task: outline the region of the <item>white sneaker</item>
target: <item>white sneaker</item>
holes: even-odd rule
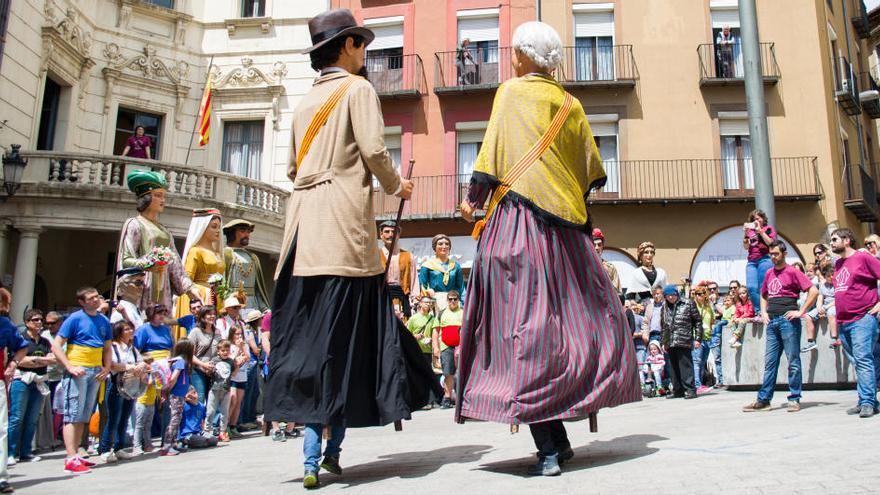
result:
[[[742,347],[742,342],[738,340],[733,342],[730,345],[731,348],[738,348]]]
[[[100,455],[101,460],[105,463],[107,464],[112,463],[116,463],[118,460],[116,456],[113,451],[110,451]]]
[[[25,458],[21,458],[20,457],[19,462],[38,462],[42,460],[41,456],[36,455],[32,455],[32,456]]]
[[[131,459],[137,456],[133,451],[130,453],[124,450],[125,449],[120,449],[115,452],[116,457],[121,460],[126,460]]]
[[[133,447],[131,451],[131,457],[135,457],[140,456],[144,454],[143,450],[141,448]]]
[[[80,447],[77,452],[77,456],[81,458],[86,459],[90,457],[90,454],[82,447]]]
[[[13,457],[9,457],[7,462],[7,466],[10,467],[14,466],[17,464],[17,460]]]

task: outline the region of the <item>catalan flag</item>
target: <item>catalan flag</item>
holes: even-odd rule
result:
[[[210,136],[211,110],[212,98],[212,78],[208,77],[204,92],[201,101],[198,120],[199,145],[204,146],[208,144]]]

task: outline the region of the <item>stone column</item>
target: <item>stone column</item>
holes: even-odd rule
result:
[[[8,224],[0,221],[0,280],[6,274],[7,260],[9,249],[9,239]]]
[[[32,307],[37,265],[38,247],[38,239],[42,229],[35,226],[18,226],[20,234],[13,281],[11,318],[14,323],[22,323],[23,313],[26,308]]]

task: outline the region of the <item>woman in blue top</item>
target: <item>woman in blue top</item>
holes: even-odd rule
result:
[[[430,296],[436,300],[438,312],[446,308],[446,293],[456,289],[464,300],[465,285],[461,265],[450,258],[451,242],[448,236],[439,233],[432,240],[432,247],[435,252],[435,257],[423,263],[419,270],[419,282],[422,293]]]

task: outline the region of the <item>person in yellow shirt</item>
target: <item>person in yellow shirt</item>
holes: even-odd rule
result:
[[[456,351],[464,313],[461,308],[460,295],[455,289],[447,294],[447,308],[441,311],[439,315],[434,321],[432,335],[432,348],[434,358],[440,360],[443,377],[444,397],[440,406],[445,409],[452,408],[455,402],[454,393],[457,368],[456,362],[457,360]]]

